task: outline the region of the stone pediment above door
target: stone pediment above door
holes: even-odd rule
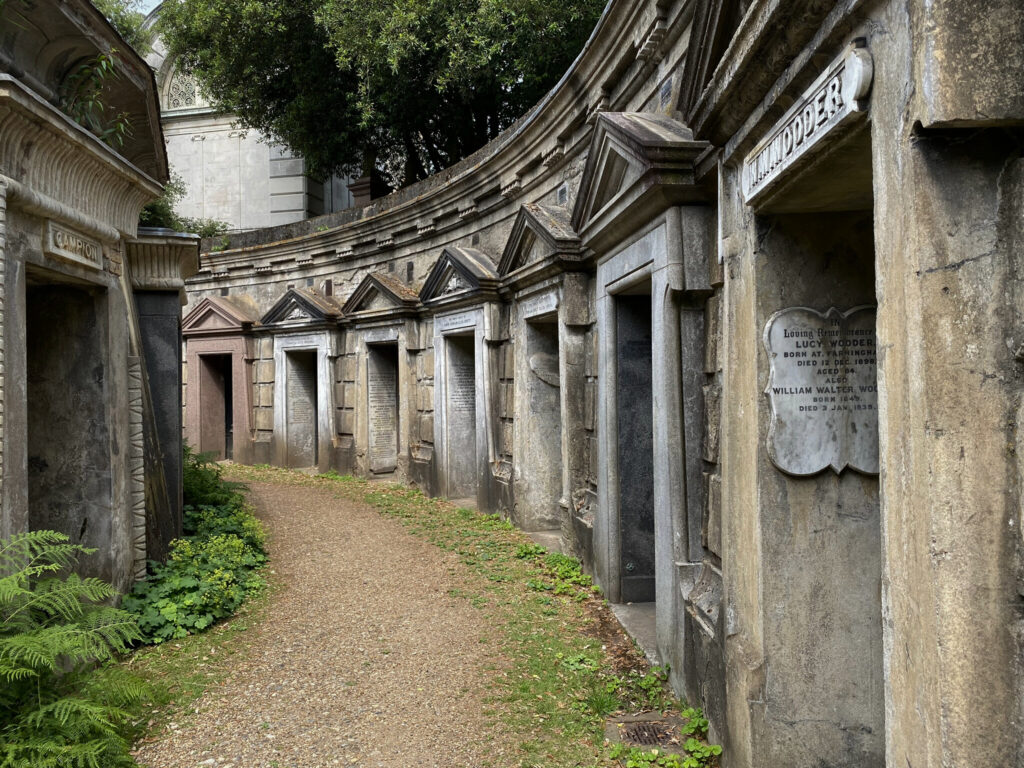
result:
[[[420,300],[425,304],[453,303],[464,298],[490,298],[496,295],[498,276],[493,260],[484,252],[471,248],[448,247],[443,250],[442,254],[430,272],[419,295]]]
[[[221,297],[208,297],[203,299],[182,319],[182,335],[186,337],[209,335],[229,335],[248,332],[259,321],[253,308],[244,306],[242,300],[236,301]]]
[[[697,183],[696,165],[711,153],[711,144],[694,140],[691,132],[684,124],[660,114],[642,113],[599,113],[570,225],[585,245],[596,250],[624,238],[673,205],[707,203],[713,198],[714,190],[705,189]]]
[[[415,310],[419,303],[418,293],[398,280],[385,273],[371,273],[366,275],[342,307],[345,317],[362,314],[375,314],[405,312]]]
[[[554,260],[571,261],[582,259],[584,252],[579,239],[571,226],[570,214],[564,208],[527,203],[520,208],[499,264],[498,273],[503,277],[531,264]]]
[[[261,319],[261,325],[294,326],[333,324],[342,317],[342,309],[333,298],[325,297],[310,289],[292,289],[287,291]]]

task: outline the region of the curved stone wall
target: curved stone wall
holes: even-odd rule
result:
[[[727,766],[1018,765],[1024,754],[1024,730],[1006,719],[1021,703],[1020,578],[1020,324],[1024,107],[1016,74],[1024,70],[1024,7],[1005,0],[987,17],[964,0],[927,3],[795,0],[612,1],[578,61],[542,103],[490,145],[441,174],[356,210],[206,243],[201,272],[188,286],[186,411],[189,440],[237,458],[402,479],[509,518],[536,537],[580,556],[624,621],[646,623],[652,653],[671,665],[671,683],[707,712]]]

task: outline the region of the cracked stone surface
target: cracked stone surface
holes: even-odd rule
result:
[[[493,674],[484,667],[502,662],[482,639],[492,630],[484,616],[466,601],[449,595],[465,585],[466,574],[457,558],[411,536],[398,524],[324,486],[262,484],[252,484],[249,497],[271,533],[272,567],[284,586],[275,596],[246,653],[224,682],[211,689],[195,704],[198,711],[137,750],[137,761],[150,768],[260,768],[314,768],[320,766],[471,766],[508,764],[513,750],[511,738],[483,715]]]

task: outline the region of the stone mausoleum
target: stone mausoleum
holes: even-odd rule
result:
[[[124,591],[145,572],[147,558],[165,559],[169,541],[181,533],[181,313],[184,296],[184,279],[198,268],[198,237],[138,228],[140,208],[159,195],[168,172],[152,70],[119,37],[100,12],[85,0],[10,2],[0,5],[0,538],[31,529],[55,529],[98,552],[82,561],[82,569]],[[84,68],[92,68],[100,55],[113,56],[117,76],[103,81],[99,93],[107,117],[122,115],[131,127],[122,144],[109,145],[68,116],[67,103]]]
[[[209,102],[193,76],[179,67],[176,57],[170,56],[156,26],[162,9],[161,2],[145,17],[144,28],[152,37],[151,49],[146,56],[146,61],[154,71],[169,169],[185,183],[185,195],[174,205],[178,214],[187,217],[221,221],[231,232],[300,221],[311,216],[342,210],[353,205],[354,199],[349,187],[351,178],[335,176],[325,181],[308,174],[305,160],[286,147],[272,141],[257,131],[242,127],[235,116],[218,111]]]
[[[532,112],[478,153],[435,177],[355,210],[233,237],[227,250],[207,250],[187,288],[185,412],[186,438],[199,449],[235,459],[401,480],[506,518],[581,559],[623,615],[649,617],[654,649],[678,691],[706,711],[727,768],[1024,766],[1022,541],[1024,316],[1024,7],[1018,0],[611,0],[590,40],[567,74]]]

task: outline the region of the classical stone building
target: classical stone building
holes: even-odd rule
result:
[[[1021,551],[1024,300],[1020,253],[1024,236],[1024,9],[1018,1],[892,0],[830,2],[755,0],[612,0],[588,44],[566,76],[530,114],[480,152],[442,174],[360,209],[234,237],[228,250],[206,253],[190,288],[186,325],[188,440],[246,461],[309,466],[406,481],[495,513],[581,557],[612,603],[651,617],[657,652],[678,691],[707,712],[729,768],[1024,766]]]
[[[181,531],[180,320],[185,278],[198,268],[198,238],[159,230],[138,230],[141,206],[158,196],[167,171],[152,71],[120,39],[101,14],[86,0],[32,3],[6,2],[0,9],[0,481],[0,537],[31,529],[55,529],[98,551],[82,567],[123,590],[145,572],[146,558],[164,558],[169,540]],[[122,147],[112,148],[58,109],[81,67],[93,65],[98,55],[113,55],[118,76],[104,82],[100,95],[107,116],[126,115],[131,127]]]
[[[217,111],[207,101],[193,76],[180,70],[155,29],[162,3],[148,15],[144,26],[154,34],[151,51],[145,58],[155,72],[161,111],[161,119],[170,169],[181,177],[186,187],[186,195],[175,207],[180,216],[225,222],[232,231],[289,223],[351,207],[354,201],[347,177],[333,177],[325,182],[309,176],[304,159],[295,155],[286,147],[268,140],[257,131],[242,128],[234,116]]]

